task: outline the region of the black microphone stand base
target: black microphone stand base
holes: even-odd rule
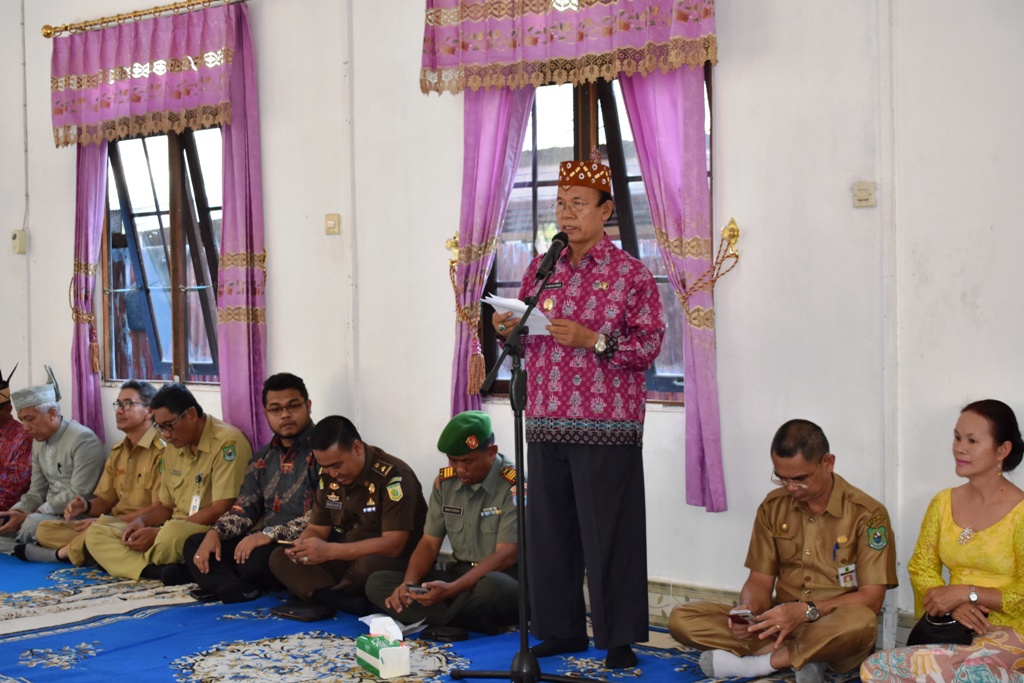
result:
[[[577,683],[591,681],[595,683],[603,683],[600,681],[574,676],[548,675],[541,672],[537,659],[530,649],[524,651],[520,650],[513,659],[510,671],[487,671],[453,670],[449,673],[453,679],[460,680],[466,678],[508,680],[514,683],[535,683],[539,681],[547,681],[557,683]]]

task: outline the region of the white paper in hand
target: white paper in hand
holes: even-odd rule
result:
[[[520,318],[526,311],[527,305],[520,300],[489,295],[480,301],[493,307],[495,311],[500,313],[513,312],[513,318]],[[546,329],[550,322],[539,309],[535,308],[531,313],[526,323],[530,335],[550,335],[550,332]]]

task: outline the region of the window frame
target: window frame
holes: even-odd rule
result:
[[[639,258],[640,250],[629,184],[644,181],[640,174],[629,174],[626,167],[621,125],[612,81],[601,79],[595,82],[573,86],[574,139],[573,152],[576,159],[587,158],[591,149],[600,141],[600,123],[604,125],[605,151],[612,176],[612,194],[615,207],[613,218],[617,226],[621,246],[628,253]],[[658,375],[654,364],[647,372],[648,402],[681,405],[685,403],[685,377],[672,374]],[[534,258],[536,254],[536,238],[538,227],[538,188],[557,184],[556,180],[538,181],[538,161],[537,104],[535,98],[531,115],[532,155],[530,180],[514,183],[513,188],[531,187],[532,193]],[[481,325],[479,331],[486,367],[491,370],[498,357],[497,335],[490,323],[494,308],[482,303]],[[485,283],[485,294],[497,292],[499,286],[506,287],[519,284],[520,280],[497,280],[497,256]],[[487,395],[508,395],[508,379],[497,379]],[[711,105],[711,81],[712,67],[708,62],[704,68],[706,95],[709,109]],[[669,282],[666,275],[653,275],[659,285]],[[709,190],[712,178],[710,157],[708,163]],[[709,134],[709,157],[713,136]],[[598,122],[599,108],[602,121]]]
[[[219,383],[219,364],[217,342],[217,284],[219,257],[211,213],[224,210],[210,205],[194,132],[190,128],[180,132],[127,138],[123,142],[142,140],[155,207],[146,211],[134,211],[117,140],[108,146],[109,177],[113,181],[120,206],[120,223],[123,233],[111,230],[111,209],[108,192],[101,260],[103,272],[103,308],[104,380],[119,381],[131,378],[165,382],[166,377],[191,383]],[[118,377],[113,322],[110,315],[113,293],[144,291],[146,305],[143,326],[149,349],[149,365],[153,377]],[[158,221],[161,243],[168,266],[170,309],[171,361],[163,360],[148,272],[143,263],[143,248],[137,224],[139,218],[154,218]],[[211,362],[190,362],[189,357],[189,292],[196,292],[211,356]],[[168,187],[168,206],[161,207],[146,139],[167,137]],[[112,280],[111,248],[128,248],[128,263],[135,285],[114,288]],[[195,279],[194,286],[188,283],[188,260]],[[115,236],[123,236],[124,244],[114,245]]]

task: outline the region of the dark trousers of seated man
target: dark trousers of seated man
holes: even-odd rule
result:
[[[343,599],[354,598],[366,603],[365,588],[368,577],[378,571],[404,571],[408,563],[408,556],[392,557],[381,555],[369,555],[353,561],[331,561],[309,565],[295,562],[285,554],[283,546],[273,551],[270,557],[270,568],[276,578],[295,595],[304,600],[319,602],[344,611],[352,611],[352,605],[359,605],[356,601]]]
[[[211,554],[208,561],[209,571],[205,575],[199,571],[195,563],[195,556],[206,534],[194,534],[186,540],[183,551],[185,562],[194,581],[205,591],[215,593],[223,602],[236,602],[257,598],[261,592],[281,590],[282,586],[271,571],[269,563],[271,554],[279,547],[275,542],[254,548],[245,563],[239,564],[234,559],[236,547],[245,537],[221,541],[221,560],[219,561]]]
[[[826,662],[833,671],[844,672],[856,669],[873,651],[877,636],[877,617],[871,609],[862,605],[842,605],[816,621],[799,626],[784,642],[794,668],[799,669],[810,662]],[[683,644],[703,650],[722,649],[739,656],[749,656],[773,642],[773,638],[739,640],[732,634],[727,616],[732,606],[704,601],[682,604],[674,609],[670,618],[669,629],[673,637]]]
[[[366,594],[370,601],[379,608],[386,611],[391,617],[404,623],[413,623],[423,620],[431,626],[462,625],[474,626],[481,620],[490,620],[498,626],[506,626],[517,622],[519,594],[518,567],[514,565],[502,572],[488,572],[469,590],[460,593],[450,600],[440,602],[428,607],[414,601],[399,613],[385,605],[385,601],[404,580],[405,571],[380,571],[371,576],[366,585]],[[447,570],[433,570],[422,579],[421,583],[436,581],[453,582],[471,569],[472,565],[466,561],[449,563]]]

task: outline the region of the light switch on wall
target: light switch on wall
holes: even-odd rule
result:
[[[853,204],[854,208],[872,207],[876,206],[875,189],[875,183],[870,181],[865,181],[852,184]]]
[[[340,214],[336,213],[331,214],[326,214],[325,219],[325,234],[330,235],[340,235],[341,221]]]

